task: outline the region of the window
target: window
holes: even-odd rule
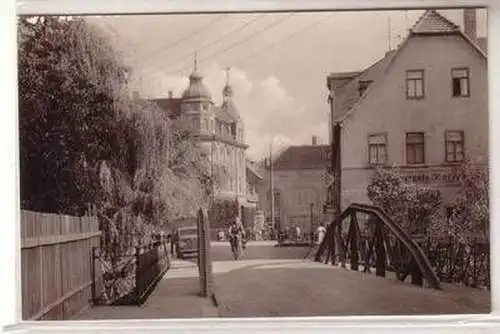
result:
[[[466,68],[462,68],[460,69],[452,69],[452,93],[453,97],[466,97],[470,96],[469,85],[469,70]]]
[[[464,135],[463,131],[445,131],[445,161],[450,163],[463,161],[464,157]]]
[[[424,137],[424,133],[420,132],[412,132],[406,134],[406,156],[407,164],[421,164],[425,163],[425,152]]]
[[[406,73],[406,89],[407,99],[420,99],[424,97],[424,70],[408,70]]]
[[[371,80],[360,80],[358,84],[358,92],[360,96],[365,92],[368,87],[373,81]]]
[[[387,161],[387,139],[386,134],[374,134],[369,136],[368,140],[369,152],[369,165],[376,165],[385,164]]]

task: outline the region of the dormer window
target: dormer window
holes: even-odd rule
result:
[[[358,84],[358,91],[360,96],[365,92],[368,87],[373,81],[371,80],[360,80]]]

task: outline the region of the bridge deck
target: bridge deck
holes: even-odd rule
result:
[[[347,315],[421,315],[490,313],[490,295],[489,291],[443,284],[443,292],[420,287],[390,279],[377,277],[373,274],[365,274],[305,260],[297,260],[279,264],[253,264],[237,270],[216,274],[215,278],[217,299],[219,303],[219,315],[225,317],[288,316],[324,316]]]

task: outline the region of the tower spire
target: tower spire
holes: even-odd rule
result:
[[[197,56],[197,51],[195,51],[194,58],[194,72],[197,72],[198,63]]]
[[[229,85],[230,73],[231,68],[229,67],[227,67],[225,71],[226,81],[226,85]]]
[[[392,33],[391,18],[390,13],[387,18],[388,30],[388,37],[387,35],[388,41],[388,51],[391,51],[392,47],[391,42]]]

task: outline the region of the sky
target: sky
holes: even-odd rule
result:
[[[422,14],[421,10],[407,11],[374,11],[350,12],[219,14],[192,15],[122,16],[108,16],[88,19],[108,33],[115,47],[122,55],[126,63],[133,69],[134,77],[131,89],[145,98],[167,97],[170,90],[177,98],[188,85],[188,76],[192,72],[195,54],[198,60],[198,67],[215,103],[220,104],[222,99],[222,91],[226,78],[226,68],[230,68],[229,80],[234,89],[234,99],[241,116],[245,123],[245,140],[249,146],[247,153],[250,158],[259,159],[268,154],[272,140],[274,151],[290,145],[310,145],[312,136],[317,136],[320,145],[328,142],[328,112],[326,78],[328,73],[362,70],[384,56],[387,50],[396,48],[411,27]],[[486,10],[477,9],[477,36],[487,36]],[[444,10],[439,12],[458,25],[463,26],[463,10]]]

